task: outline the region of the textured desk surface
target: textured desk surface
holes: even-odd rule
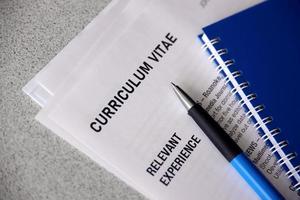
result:
[[[142,196],[102,168],[64,141],[35,121],[34,118],[39,109],[21,90],[24,85],[38,72],[74,37],[108,4],[110,0],[43,0],[39,1],[31,0],[0,0],[0,200],[12,200],[75,199],[81,200],[96,199],[120,199],[125,200],[144,199]]]

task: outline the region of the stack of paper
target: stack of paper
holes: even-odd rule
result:
[[[185,1],[157,0],[115,0],[103,11],[75,38],[39,73],[24,87],[24,91],[43,107],[36,117],[40,122],[105,168],[151,199],[240,199],[242,194],[244,199],[256,199],[256,195],[239,176],[188,116],[174,95],[170,85],[171,80],[178,83],[203,105],[228,132],[259,168],[278,188],[288,198],[294,198],[296,194],[289,190],[289,182],[280,168],[274,165],[276,161],[253,127],[252,122],[245,117],[245,113],[224,83],[223,78],[219,76],[201,48],[201,44],[197,37],[201,32],[202,27],[260,2],[259,0],[238,1],[194,0]],[[269,173],[270,168],[278,173]]]

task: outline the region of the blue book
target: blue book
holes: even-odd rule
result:
[[[251,119],[253,120],[257,129],[265,141],[272,147],[271,149],[278,158],[278,163],[284,167],[286,171],[286,175],[291,178],[295,190],[300,190],[300,160],[297,154],[300,154],[300,61],[300,0],[270,0],[262,3],[204,28],[204,34],[199,36],[208,52],[211,54],[210,59],[215,62],[221,72],[230,80],[229,84],[236,92],[237,97],[243,100],[243,106],[249,111]],[[240,70],[244,75],[240,76]]]

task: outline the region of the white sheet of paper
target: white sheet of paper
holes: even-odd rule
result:
[[[211,71],[213,67],[209,68],[206,59],[198,55],[200,45],[195,37],[198,30],[190,29],[192,18],[188,15],[175,23],[173,14],[177,12],[175,8],[185,9],[180,4],[171,8],[166,5],[157,7],[157,2],[151,5],[141,16],[108,51],[105,56],[99,55],[86,74],[72,89],[68,94],[59,96],[55,102],[39,114],[38,119],[43,122],[45,120],[42,116],[49,112],[49,119],[71,134],[120,172],[125,180],[148,196],[157,199],[176,198],[180,199],[184,196],[192,199],[198,197],[195,193],[200,191],[199,186],[204,193],[201,197],[232,199],[239,198],[242,192],[246,192],[245,197],[253,198],[253,194],[243,183],[228,166],[202,134],[199,153],[195,152],[197,159],[190,159],[186,172],[180,171],[198,179],[187,178],[183,175],[175,180],[170,191],[162,188],[158,181],[145,176],[145,168],[141,167],[145,165],[146,159],[154,156],[163,144],[170,136],[173,129],[183,133],[185,140],[190,136],[190,132],[199,132],[184,115],[172,116],[178,113],[179,105],[175,103],[169,85],[170,80],[185,83],[193,94],[200,94],[199,91],[205,89],[216,75]],[[136,67],[138,58],[143,59],[151,49],[151,45],[163,38],[164,34],[171,29],[179,39],[174,45],[175,52],[172,52],[172,47],[164,59],[166,63],[157,65],[153,71],[149,81],[145,80],[143,89],[137,91],[133,100],[128,102],[124,111],[113,118],[114,125],[108,126],[103,134],[93,134],[88,126],[89,116],[95,116],[99,110],[99,105],[104,104],[111,96],[121,83]],[[208,176],[214,180],[203,186],[202,176]],[[137,150],[140,156],[138,160],[128,157],[134,155]],[[182,191],[187,184],[189,189],[189,195]],[[185,181],[195,181],[195,188]],[[240,191],[235,185],[233,193],[233,183],[239,183]],[[155,120],[149,113],[153,113],[160,121]],[[222,184],[219,189],[214,188],[222,180]],[[223,168],[226,168],[225,172],[231,173],[229,177],[224,174]],[[160,14],[169,9],[170,13]],[[115,150],[111,146],[120,146]],[[202,169],[203,174],[195,170]],[[139,145],[146,145],[142,150]],[[158,21],[162,15],[164,20]],[[130,53],[125,51],[130,47]],[[144,126],[146,122],[152,125]],[[198,19],[200,24],[205,22]],[[198,172],[195,175],[190,171]],[[114,58],[121,55],[118,60]],[[202,15],[207,14],[204,10]],[[146,144],[152,146],[147,148]],[[126,57],[122,55],[126,52]],[[179,120],[183,124],[178,124]],[[236,191],[238,195],[234,196]]]
[[[247,199],[255,199],[255,196],[235,171],[230,166],[198,128],[188,117],[184,109],[174,95],[170,87],[170,81],[174,81],[180,84],[187,82],[195,88],[201,88],[201,82],[196,80],[203,72],[200,66],[207,62],[199,56],[193,61],[182,59],[180,65],[174,66],[173,61],[165,58],[164,65],[157,65],[155,70],[130,98],[118,113],[101,133],[96,133],[91,130],[89,124],[101,109],[101,104],[105,105],[118,89],[121,84],[134,69],[137,65],[129,62],[134,61],[132,57],[125,63],[120,60],[115,60],[113,65],[109,64],[109,72],[101,73],[104,67],[94,69],[78,84],[70,92],[50,113],[48,117],[92,150],[101,158],[117,169],[123,177],[127,177],[124,181],[130,180],[136,189],[152,199],[198,199],[200,194],[203,199],[239,199],[241,193]],[[198,135],[202,141],[168,187],[159,182],[159,179],[178,153],[183,147],[192,134]],[[146,173],[147,168],[175,131],[182,139],[180,145],[176,148],[155,177]],[[113,61],[111,56],[100,59],[103,66],[108,66],[108,62]],[[172,49],[174,53],[179,53],[174,51],[181,51],[180,37],[178,33],[178,44]],[[184,52],[190,55],[195,50],[195,46],[187,49],[185,45]],[[115,73],[122,63],[126,68],[120,73]],[[125,46],[118,44],[118,48],[112,50],[109,55],[113,55],[113,51],[129,45],[125,41]],[[80,105],[80,102],[89,100],[88,105]],[[95,86],[86,88],[86,81]],[[147,52],[138,53],[132,49],[138,56]],[[136,42],[144,41],[145,37]],[[69,100],[75,98],[76,102]],[[189,44],[195,44],[195,40]],[[201,46],[198,42],[199,51]],[[81,90],[87,91],[82,94]],[[92,92],[96,90],[100,93]],[[37,119],[41,120],[38,115]],[[239,185],[238,189],[235,184]]]

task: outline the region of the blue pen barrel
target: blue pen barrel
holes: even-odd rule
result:
[[[261,199],[266,200],[280,200],[284,199],[281,195],[269,182],[263,175],[249,160],[244,154],[240,154],[234,158],[231,162],[232,165],[246,181],[251,187],[258,195]]]

